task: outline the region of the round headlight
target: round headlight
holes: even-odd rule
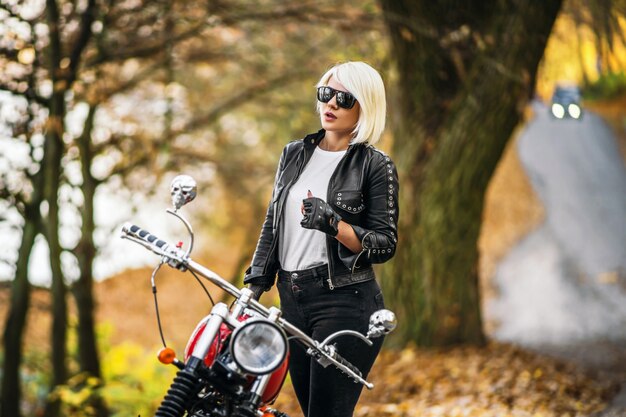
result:
[[[555,103],[553,103],[551,107],[551,109],[552,113],[555,117],[560,119],[564,117],[565,113],[565,109],[564,108],[561,104]]]
[[[581,114],[581,110],[579,106],[576,104],[573,103],[568,105],[568,112],[571,117],[575,119],[577,119],[579,118]]]
[[[287,339],[284,332],[274,323],[260,319],[255,320],[250,320],[234,331],[230,345],[230,351],[235,362],[244,372],[255,375],[261,375],[270,373],[277,369],[283,362],[286,357],[288,349]]]

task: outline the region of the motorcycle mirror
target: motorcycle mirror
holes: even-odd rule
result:
[[[175,210],[179,209],[184,205],[192,201],[197,196],[197,183],[191,176],[185,175],[178,175],[171,181],[170,190],[172,204]]]
[[[397,319],[395,315],[392,311],[385,309],[380,310],[376,311],[370,316],[369,325],[367,336],[370,339],[380,337],[388,334],[394,330],[397,326]]]

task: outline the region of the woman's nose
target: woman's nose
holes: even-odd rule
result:
[[[337,109],[338,107],[338,105],[336,99],[337,95],[335,94],[327,104],[331,106],[332,108]]]

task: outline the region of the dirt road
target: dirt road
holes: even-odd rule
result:
[[[626,169],[612,131],[598,116],[588,112],[579,120],[555,120],[542,103],[534,103],[535,117],[528,125],[517,142],[520,159],[545,210],[545,222],[513,248],[498,266],[495,281],[500,296],[488,306],[487,315],[500,323],[493,337],[567,359],[595,372],[624,381],[624,388],[614,401],[613,407],[602,416],[626,416]]]

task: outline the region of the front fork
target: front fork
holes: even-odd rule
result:
[[[226,304],[222,303],[217,303],[212,309],[208,319],[204,330],[195,346],[187,363],[186,368],[192,367],[192,370],[195,371],[197,367],[205,358],[213,342],[219,334],[220,327],[227,318],[229,314],[229,310]]]
[[[205,329],[197,343],[189,359],[182,370],[178,371],[164,399],[156,412],[155,417],[182,417],[201,387],[196,370],[203,362],[204,358],[208,352],[211,345],[218,335],[220,327],[229,313],[228,308],[224,303],[218,303],[213,308],[208,319]]]

